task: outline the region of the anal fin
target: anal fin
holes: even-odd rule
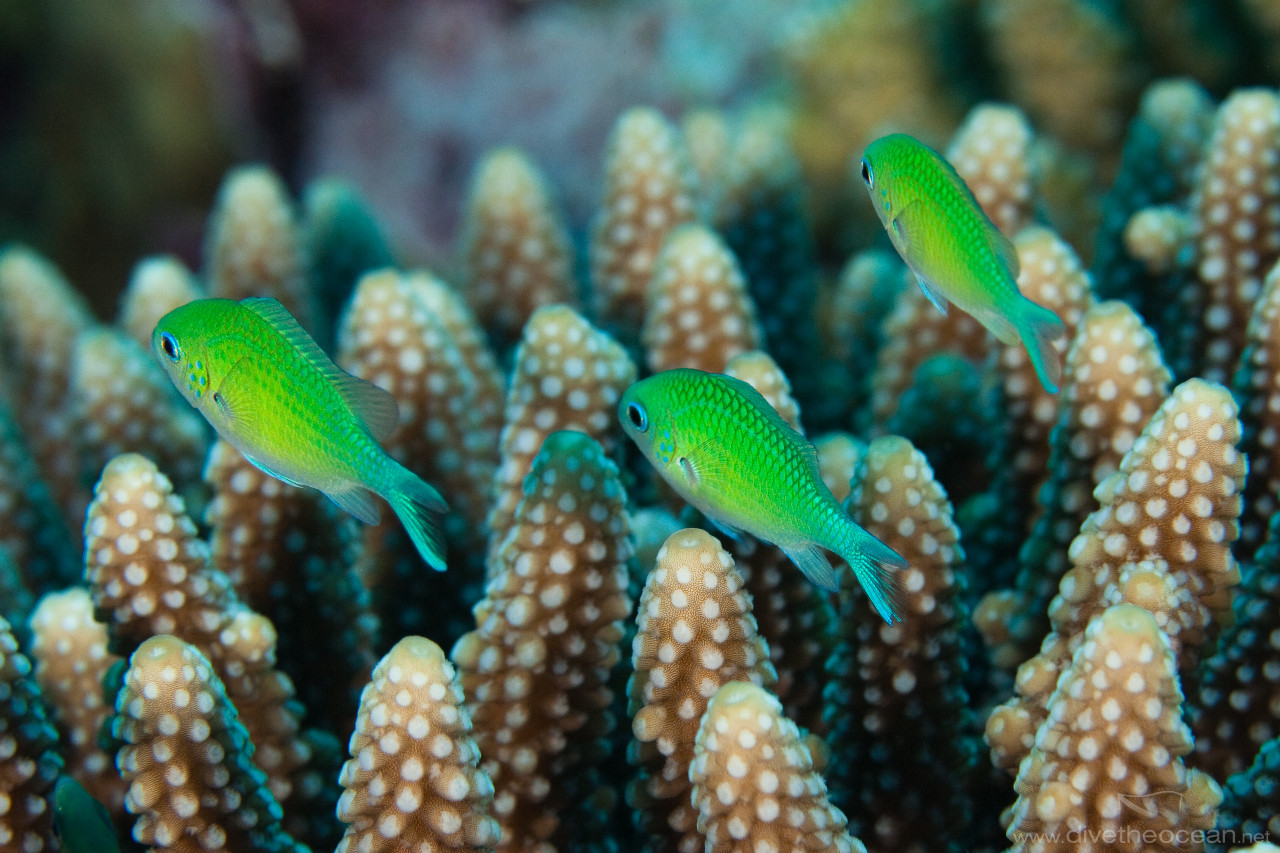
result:
[[[830,592],[836,592],[839,586],[838,575],[819,547],[812,544],[799,544],[781,548],[788,557],[804,574],[814,584]]]
[[[326,496],[343,510],[366,524],[377,524],[380,519],[380,513],[371,491],[358,486],[341,491],[325,492]]]

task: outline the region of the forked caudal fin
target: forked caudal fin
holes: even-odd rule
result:
[[[434,488],[402,466],[394,486],[385,496],[423,559],[437,571],[445,571],[444,545],[438,517],[447,510],[447,504]]]
[[[1060,356],[1051,344],[1066,333],[1066,328],[1061,319],[1052,311],[1024,298],[1017,327],[1021,338],[1040,381],[1049,393],[1057,393],[1062,377],[1062,366]]]

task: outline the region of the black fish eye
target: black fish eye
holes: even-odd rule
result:
[[[170,333],[166,332],[161,334],[160,343],[160,347],[164,355],[172,362],[178,362],[180,355],[180,349],[175,337]]]
[[[874,175],[868,163],[864,158],[861,162],[861,175],[864,182],[870,187],[874,187]]]
[[[644,408],[639,403],[631,402],[627,408],[627,416],[629,420],[636,429],[641,432],[645,432],[648,427],[648,418]]]

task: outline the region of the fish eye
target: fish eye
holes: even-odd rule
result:
[[[870,166],[865,158],[861,160],[861,175],[864,182],[870,187],[874,187],[874,175]]]
[[[180,349],[175,337],[170,333],[166,332],[161,334],[160,343],[160,347],[164,355],[172,362],[178,362],[180,358]]]
[[[648,418],[645,410],[639,403],[631,402],[627,408],[627,416],[632,425],[640,432],[645,432],[648,428]]]

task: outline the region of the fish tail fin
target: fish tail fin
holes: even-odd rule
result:
[[[1051,310],[1024,298],[1017,324],[1019,334],[1026,349],[1039,379],[1049,393],[1057,393],[1062,377],[1061,358],[1052,345],[1054,341],[1066,334],[1066,328],[1061,319]]]
[[[909,563],[895,551],[852,521],[848,520],[849,534],[846,538],[845,546],[836,550],[852,568],[857,579],[880,616],[890,625],[901,620],[897,611],[898,585],[894,572],[908,568]]]
[[[399,470],[394,477],[392,485],[385,497],[407,532],[423,559],[437,571],[445,571],[444,545],[439,516],[447,510],[447,505],[437,490],[407,469],[397,464]]]

